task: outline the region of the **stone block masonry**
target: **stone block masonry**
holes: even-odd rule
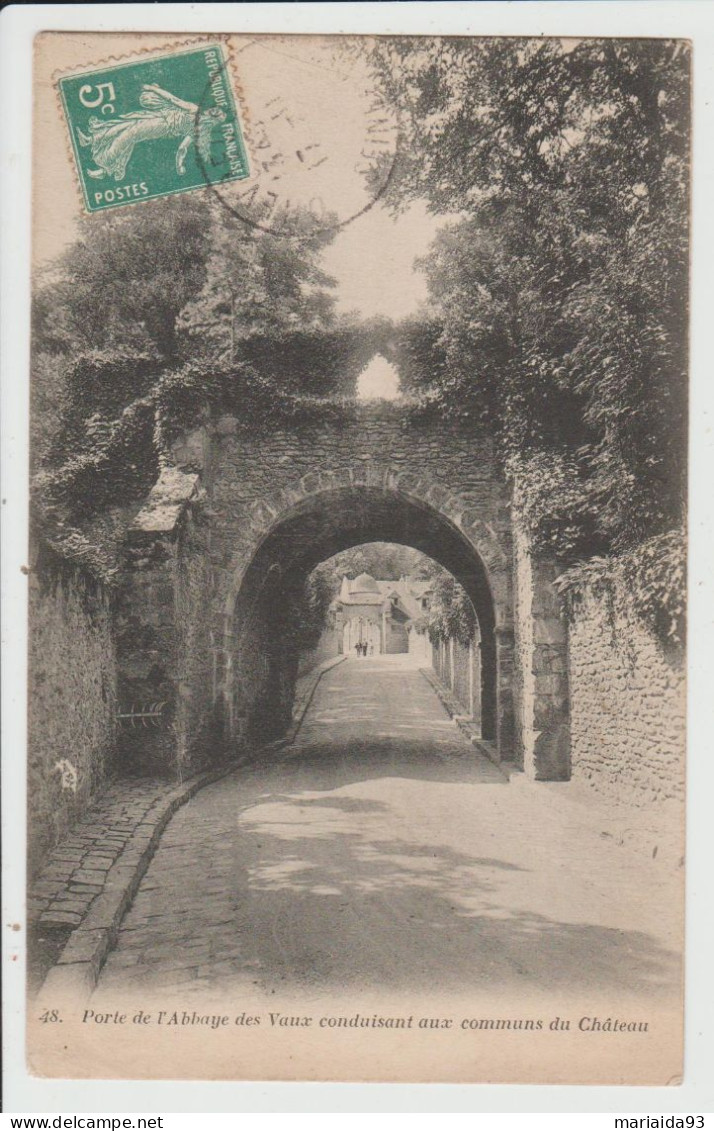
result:
[[[465,586],[479,620],[480,641],[468,650],[452,640],[433,660],[496,761],[516,762],[535,782],[580,779],[641,801],[682,796],[684,676],[620,602],[607,607],[591,593],[576,610],[570,633],[556,588],[557,564],[533,554],[521,522],[517,486],[506,482],[492,442],[465,435],[439,421],[412,421],[403,405],[335,405],[309,421],[302,415],[269,428],[244,429],[233,416],[203,417],[201,426],[179,440],[151,493],[130,518],[114,597],[76,567],[44,562],[31,575],[30,864],[31,874],[114,773],[179,783],[210,766],[218,768],[283,737],[291,725],[300,660],[285,617],[313,567],[343,548],[375,540],[413,545],[436,559]],[[99,883],[107,854],[70,844],[44,880],[67,887],[54,911],[70,926]]]
[[[432,647],[432,665],[442,684],[450,690],[460,708],[460,713],[468,715],[474,725],[475,730],[480,734],[481,720],[481,701],[480,642],[477,629],[475,638],[468,646],[455,639],[439,642]]]
[[[321,560],[358,541],[393,541],[415,546],[442,561],[481,601],[487,620],[483,670],[489,694],[485,696],[484,725],[503,751],[512,743],[511,704],[512,643],[510,518],[507,489],[491,443],[466,436],[436,421],[419,424],[409,420],[402,405],[352,405],[310,422],[295,420],[267,431],[248,432],[227,415],[178,442],[172,455],[185,474],[199,473],[209,500],[213,588],[210,602],[211,630],[217,646],[217,682],[233,741],[245,732],[265,742],[289,717],[295,673],[279,642],[280,629],[270,624],[271,611],[284,603],[289,587]]]
[[[567,625],[561,601],[552,583],[560,571],[553,561],[534,554],[516,509],[513,535],[514,555],[515,650],[514,667],[515,740],[514,749],[516,763],[533,780],[567,780],[570,775],[570,752]]]
[[[28,826],[28,873],[34,876],[48,854],[99,791],[112,771],[116,736],[117,675],[111,601],[104,587],[80,568],[55,561],[47,551],[36,549],[29,581]]]
[[[178,779],[204,765],[215,753],[210,750],[213,738],[216,647],[211,628],[212,563],[198,505],[198,478],[167,467],[127,533],[123,580],[116,604],[117,648],[120,700],[123,714],[155,712],[157,718],[148,723],[125,721],[119,736],[120,756],[125,773],[165,773]]]
[[[586,592],[575,608],[569,633],[572,766],[573,777],[590,783],[600,791],[641,806],[684,797],[684,756],[686,709],[685,673],[680,660],[666,655],[660,644],[635,615],[625,592],[617,591],[611,595]]]
[[[622,630],[614,631],[604,612],[587,600],[576,614],[569,647],[566,615],[555,588],[558,564],[532,553],[520,519],[519,487],[506,481],[492,441],[467,435],[441,421],[412,419],[406,406],[331,403],[310,416],[302,412],[269,427],[248,429],[232,416],[200,417],[201,425],[175,442],[172,459],[127,529],[116,595],[112,600],[75,570],[32,577],[32,699],[30,785],[33,862],[41,859],[99,789],[112,766],[123,776],[144,775],[177,781],[281,738],[291,724],[300,659],[286,617],[312,568],[339,550],[373,540],[412,545],[437,560],[460,581],[475,606],[481,646],[468,652],[453,641],[434,658],[437,668],[500,760],[516,763],[535,781],[566,781],[571,773],[604,786],[622,783],[642,799],[680,791],[684,679],[625,613]],[[572,764],[570,727],[571,689],[574,721]]]

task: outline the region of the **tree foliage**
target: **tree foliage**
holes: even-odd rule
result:
[[[424,625],[433,644],[454,639],[466,646],[474,637],[477,626],[477,619],[473,605],[465,590],[455,578],[440,567],[435,573],[430,608],[424,620]]]
[[[78,237],[41,280],[34,299],[33,324],[34,348],[60,355],[76,355],[84,351],[129,350],[155,353],[169,364],[182,354],[177,322],[181,310],[206,284],[209,253],[207,237],[211,224],[212,209],[201,194],[190,194],[83,217],[78,224]]]
[[[511,468],[532,484],[530,517],[534,539],[565,558],[611,550],[620,552],[681,522],[685,485],[689,51],[685,43],[668,41],[461,39],[435,41],[384,39],[371,55],[385,91],[402,112],[407,133],[392,201],[396,208],[412,197],[425,197],[433,209],[459,216],[438,238],[425,264],[430,286],[428,342],[423,325],[404,326],[408,347],[401,352],[408,381],[423,385],[432,408],[479,428],[496,429]]]
[[[302,410],[295,394],[323,394],[340,363],[357,378],[366,346],[354,327],[337,325],[331,281],[318,264],[329,234],[293,239],[246,230],[215,203],[196,193],[94,216],[80,221],[77,239],[58,260],[41,274],[34,299],[32,397],[39,416],[51,410],[54,420],[33,429],[33,465],[41,470],[34,487],[36,500],[63,540],[75,538],[74,526],[110,504],[124,505],[145,494],[154,482],[162,454],[181,427],[193,427],[207,407],[235,412],[248,427],[269,426],[279,418],[297,418]],[[297,211],[283,228],[291,236],[304,234],[305,217]]]
[[[196,426],[207,409],[233,413],[251,430],[341,411],[324,398],[349,395],[386,327],[378,318],[364,326],[335,317],[332,279],[320,268],[321,253],[333,236],[315,228],[300,209],[283,217],[280,237],[239,224],[218,204],[195,193],[82,219],[77,238],[60,259],[42,273],[34,299],[32,391],[39,418],[48,409],[54,419],[33,428],[33,466],[42,469],[35,494],[47,513],[65,527],[114,502],[120,506],[142,496],[152,485],[160,459],[180,430]]]
[[[388,580],[397,580],[406,575],[421,579],[430,579],[440,567],[428,556],[411,547],[395,543],[373,542],[357,545],[340,552],[319,565],[314,572],[323,574],[331,579],[333,594],[337,594],[343,577],[353,579],[363,573],[367,573],[377,579]]]
[[[256,228],[247,229],[222,207],[213,204],[202,254],[206,263],[205,280],[182,306],[177,326],[186,339],[183,356],[200,356],[231,363],[246,355],[245,347],[255,340],[276,339],[295,331],[316,334],[334,326],[334,281],[320,266],[321,251],[332,241],[332,233],[316,232],[307,212],[296,210],[283,218],[281,238]]]

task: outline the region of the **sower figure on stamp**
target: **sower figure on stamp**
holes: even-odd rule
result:
[[[226,117],[225,112],[216,106],[202,111],[196,104],[182,100],[154,84],[145,84],[138,100],[144,109],[103,120],[93,116],[88,120],[89,136],[78,130],[80,145],[92,147],[92,157],[98,168],[88,170],[89,176],[99,180],[110,174],[117,181],[122,180],[136,145],[141,142],[173,138],[181,139],[176,154],[176,168],[179,175],[185,175],[185,159],[191,144],[195,141],[201,159],[205,162],[209,161],[212,132]]]

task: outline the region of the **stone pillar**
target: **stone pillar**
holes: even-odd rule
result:
[[[197,493],[198,477],[167,467],[126,535],[122,581],[117,598],[115,618],[120,726],[118,742],[120,771],[176,776],[188,768],[189,722],[191,689],[186,681],[187,630],[191,630],[185,604],[181,535],[189,502]],[[210,700],[213,657],[209,645],[201,657],[206,673],[203,685]]]
[[[567,628],[559,597],[552,584],[559,571],[554,560],[532,554],[527,534],[516,521],[514,528],[516,595],[517,707],[517,740],[526,774],[534,780],[568,780],[570,776],[570,751]]]
[[[481,669],[481,645],[479,636],[475,636],[471,643],[471,685],[472,689],[471,704],[471,713],[474,721],[482,733],[482,695],[481,682],[482,678]]]
[[[499,760],[511,760],[514,740],[513,725],[513,680],[514,658],[514,637],[511,629],[497,629],[495,629],[497,689],[496,720],[496,746]]]
[[[473,719],[474,713],[474,645],[473,640],[469,640],[468,657],[469,689],[469,701],[468,706],[470,715]]]
[[[175,545],[169,536],[151,536],[148,532],[131,531],[124,548],[124,575],[116,603],[115,623],[117,650],[120,727],[118,739],[120,772],[156,774],[172,773],[175,765],[176,747],[175,723],[177,702],[177,639],[175,609]]]

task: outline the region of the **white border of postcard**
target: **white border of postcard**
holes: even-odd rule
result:
[[[0,13],[0,129],[2,141],[2,474],[3,814],[4,1108],[11,1112],[142,1112],[592,1112],[709,1113],[714,1112],[714,968],[713,890],[711,874],[714,783],[711,736],[714,732],[714,592],[713,389],[710,330],[714,316],[714,9],[711,0],[527,1],[475,0],[465,3],[406,3],[89,4],[9,6]],[[24,801],[26,597],[23,573],[27,531],[27,455],[30,223],[30,158],[33,36],[42,30],[70,31],[253,32],[687,37],[694,43],[694,168],[691,411],[691,525],[689,693],[686,1046],[684,1084],[671,1088],[511,1086],[253,1084],[249,1083],[64,1081],[29,1077],[24,1064],[24,932],[11,932],[7,925],[24,917]]]

